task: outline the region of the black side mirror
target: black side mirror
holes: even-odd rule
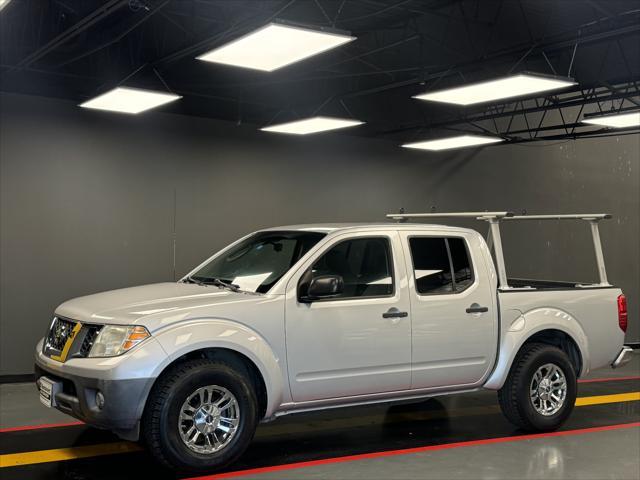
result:
[[[307,289],[306,295],[301,297],[300,301],[309,303],[316,300],[335,297],[340,295],[343,291],[344,287],[344,282],[342,276],[338,275],[323,275],[312,278]]]

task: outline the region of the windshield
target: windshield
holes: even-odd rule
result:
[[[212,283],[217,280],[236,286],[241,290],[261,293],[265,293],[300,259],[326,235],[316,232],[288,231],[270,231],[268,232],[259,232],[247,238],[214,259],[190,276],[192,280],[207,283]]]

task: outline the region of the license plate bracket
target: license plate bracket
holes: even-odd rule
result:
[[[43,376],[38,380],[38,384],[40,396],[41,403],[50,408],[52,408],[56,406],[55,398],[57,394],[62,391],[62,383],[55,381]]]

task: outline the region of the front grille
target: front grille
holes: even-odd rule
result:
[[[56,317],[53,322],[47,335],[43,348],[44,354],[57,360],[65,361],[70,358],[87,357],[102,327],[101,325],[89,324],[82,324],[68,349],[64,358],[60,357],[63,351],[67,342],[71,336],[74,329],[78,326],[78,322],[72,320]]]
[[[96,325],[85,325],[82,330],[85,331],[83,340],[77,356],[82,357],[87,357],[91,349],[96,338],[101,330],[102,326]]]
[[[46,354],[59,354],[63,349],[76,324],[75,322],[57,317],[53,321],[44,346]]]

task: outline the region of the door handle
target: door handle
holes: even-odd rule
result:
[[[399,311],[397,308],[393,307],[386,312],[382,314],[383,319],[384,318],[404,318],[408,316],[408,312]]]
[[[470,314],[477,313],[485,313],[489,311],[488,307],[483,307],[476,303],[475,302],[466,309],[466,313]]]

